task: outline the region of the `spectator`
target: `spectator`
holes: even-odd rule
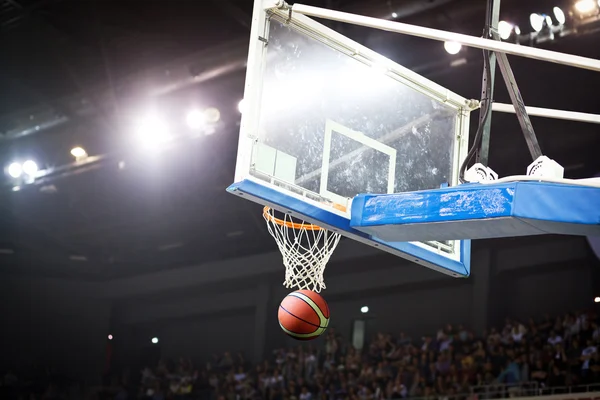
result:
[[[582,351],[581,355],[582,367],[581,365],[582,378],[584,383],[591,383],[591,373],[590,366],[593,354],[597,353],[597,347],[593,344],[592,340],[587,340],[587,347]]]
[[[562,342],[562,337],[559,335],[553,330],[550,334],[547,341],[548,341],[549,344],[554,345],[555,345]]]

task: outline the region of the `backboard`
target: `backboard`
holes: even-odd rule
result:
[[[350,227],[351,200],[358,194],[389,194],[440,188],[457,185],[459,167],[467,152],[469,111],[465,99],[378,54],[305,16],[296,16],[292,19],[282,10],[264,8],[262,0],[256,0],[254,11],[235,182],[228,190],[233,193],[342,234],[347,237],[375,247],[452,276],[468,276],[470,271],[470,241],[388,242]]]

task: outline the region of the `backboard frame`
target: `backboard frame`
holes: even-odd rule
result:
[[[293,192],[283,190],[277,186],[251,176],[253,143],[256,139],[260,113],[261,81],[267,61],[270,17],[287,24],[296,30],[365,64],[378,69],[390,77],[417,91],[450,107],[457,112],[454,147],[452,158],[454,167],[449,185],[458,185],[458,167],[467,153],[470,109],[466,99],[394,62],[304,15],[295,15],[291,20],[288,10],[280,9],[274,1],[255,0],[244,95],[244,108],[241,122],[235,178],[235,182],[228,190],[233,193],[331,230],[338,232],[347,237],[383,250],[440,272],[457,277],[467,277],[470,272],[470,241],[454,241],[452,254],[419,242],[401,243],[388,243],[350,228],[350,208],[348,204],[335,208]]]

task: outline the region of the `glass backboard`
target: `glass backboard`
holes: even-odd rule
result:
[[[387,243],[353,230],[347,224],[351,201],[357,194],[384,194],[434,189],[457,184],[459,165],[464,158],[468,137],[468,112],[465,99],[318,23],[308,17],[294,16],[290,21],[288,12],[256,9],[249,56],[244,109],[235,181],[232,191],[243,194],[244,181],[251,182],[245,187],[262,193],[246,193],[251,199],[286,212],[292,210],[314,223],[335,228],[344,235],[453,275],[469,275],[464,253],[467,247],[461,241],[396,243]]]

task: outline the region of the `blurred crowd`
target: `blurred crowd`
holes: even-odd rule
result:
[[[241,355],[225,354],[201,369],[194,369],[189,361],[181,360],[177,363],[162,362],[157,369],[146,368],[143,372],[139,397],[150,400],[204,397],[219,400],[241,400],[260,399],[283,400],[369,400],[415,398],[443,400],[519,396],[524,388],[530,388],[528,395],[548,393],[550,388],[585,385],[600,384],[600,332],[598,317],[591,313],[576,313],[554,318],[546,317],[538,321],[531,319],[526,322],[507,319],[502,329],[492,329],[479,338],[463,326],[447,325],[433,335],[414,339],[402,333],[395,335],[379,333],[360,351],[354,348],[332,329],[327,332],[323,345],[317,348],[309,342],[293,348],[277,349],[270,359],[256,365],[249,365]],[[507,389],[496,393],[494,387]]]
[[[492,329],[479,338],[463,326],[448,325],[430,336],[412,338],[402,333],[395,335],[379,333],[359,351],[330,328],[320,345],[302,343],[295,347],[276,350],[268,360],[252,366],[241,354],[225,353],[197,369],[188,358],[175,361],[162,360],[157,365],[140,370],[140,379],[125,376],[94,390],[89,398],[124,400],[249,400],[258,399],[281,400],[369,400],[416,398],[431,400],[467,400],[539,395],[561,388],[597,384],[600,391],[600,332],[598,316],[592,313],[573,313],[561,317],[527,321],[507,320],[501,329]],[[55,384],[51,382],[36,395],[21,398],[29,400],[66,398]],[[5,376],[1,386],[4,391],[21,384],[18,376],[11,372]]]

